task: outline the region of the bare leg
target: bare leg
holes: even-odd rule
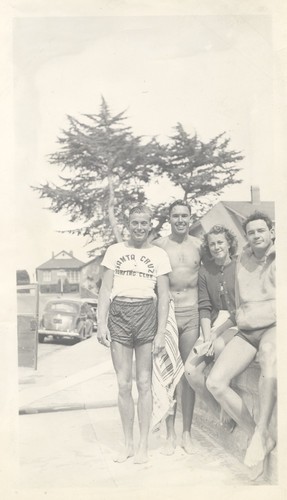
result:
[[[225,347],[235,335],[237,333],[237,329],[231,328],[223,332],[223,334],[218,337],[214,343],[215,358],[215,362]],[[230,433],[235,429],[236,423],[226,412],[223,408],[220,408],[220,414],[219,421],[220,419],[220,424],[226,431]]]
[[[237,332],[237,329],[233,328],[230,328],[222,333],[214,342],[215,360],[216,361],[223,350],[228,343],[230,342]]]
[[[185,364],[185,375],[187,380],[189,384],[195,391],[195,392],[200,394],[202,398],[208,405],[214,413],[218,414],[218,404],[211,394],[206,388],[206,377],[204,371],[207,366],[204,356],[197,356],[191,351]],[[214,343],[215,358],[215,362],[223,350],[226,345],[235,335],[236,331],[228,330],[218,337]]]
[[[254,421],[241,397],[230,387],[231,380],[236,376],[243,372],[249,365],[255,356],[256,350],[253,346],[236,335],[228,344],[220,355],[209,376],[206,383],[208,389],[226,412],[244,429],[249,436],[253,434],[255,426]]]
[[[140,434],[140,438],[139,447],[134,459],[134,463],[140,464],[148,461],[148,438],[152,409],[151,372],[152,374],[152,344],[149,343],[135,347],[136,359],[136,380],[138,392],[138,415]]]
[[[275,336],[276,334],[275,327],[267,330],[262,337],[259,348],[259,360],[261,369],[261,373],[259,381],[259,418],[256,429],[246,453],[245,460],[245,464],[251,467],[258,466],[254,476],[258,477],[263,471],[265,458],[273,448],[276,443],[269,433],[268,428],[276,400],[276,384],[277,380],[276,365],[276,347]]]
[[[259,396],[260,410],[257,428],[264,434],[268,435],[268,428],[277,396],[277,378],[276,355],[276,332],[275,327],[266,331],[263,336],[259,348],[259,359],[261,370],[261,374],[259,382]]]
[[[132,367],[133,349],[125,346],[117,342],[111,342],[111,351],[113,363],[116,372],[119,392],[118,395],[118,405],[121,418],[125,441],[124,444],[124,450],[113,460],[117,462],[123,462],[134,454],[133,437],[134,413],[134,402],[132,396]]]
[[[174,408],[174,413],[166,418],[166,440],[160,452],[161,454],[166,455],[171,455],[175,452],[176,446],[176,439],[175,426],[176,406],[176,402]],[[176,396],[175,396],[177,399],[177,393],[178,391],[176,389]]]
[[[207,364],[203,356],[197,356],[192,352],[191,352],[185,364],[185,375],[189,384],[207,405],[215,415],[218,415],[220,407],[210,392],[206,389],[206,377],[204,373]],[[214,342],[215,358],[215,362],[226,345],[234,336],[236,332],[235,330],[227,330]],[[220,422],[230,433],[233,429],[235,424],[234,420],[221,409],[220,414]]]
[[[190,386],[194,391],[200,395],[202,399],[209,407],[214,413],[218,415],[219,405],[211,394],[206,387],[206,377],[204,373],[207,364],[202,356],[200,357],[194,356],[192,352],[185,363],[185,376]]]
[[[181,380],[182,384],[182,394],[181,398],[182,412],[183,421],[182,446],[186,453],[190,454],[192,453],[191,434],[190,436],[195,400],[195,393],[194,389],[190,386],[184,374]],[[189,355],[198,337],[198,328],[194,328],[193,330],[189,329],[179,335],[179,349],[184,364],[187,360]]]

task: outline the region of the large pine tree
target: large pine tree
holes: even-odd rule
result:
[[[50,155],[49,159],[50,163],[61,167],[63,174],[59,176],[59,185],[48,183],[32,188],[39,193],[41,198],[50,199],[50,210],[56,213],[63,212],[68,215],[70,222],[78,222],[78,228],[69,231],[79,235],[88,236],[88,242],[95,241],[95,248],[103,248],[115,241],[121,241],[124,228],[125,213],[132,206],[146,201],[144,186],[149,182],[154,172],[155,167],[162,163],[161,156],[161,147],[154,138],[144,145],[139,137],[134,137],[130,127],[126,126],[124,112],[112,116],[106,101],[102,98],[99,114],[86,114],[81,121],[69,116],[67,117],[69,125],[67,130],[63,130],[58,140],[60,147],[59,151]]]
[[[205,143],[200,140],[196,133],[192,136],[185,131],[182,124],[178,123],[175,127],[175,134],[171,136],[166,150],[164,171],[172,184],[182,189],[182,198],[191,204],[194,221],[201,216],[213,205],[226,186],[242,182],[236,175],[240,169],[238,162],[244,158],[240,152],[229,149],[230,139],[223,133]],[[155,207],[156,215],[159,221],[158,229],[159,231],[166,219],[167,209],[166,203]]]
[[[200,140],[197,135],[190,136],[179,122],[175,128],[175,134],[169,138],[168,144],[162,145],[154,138],[145,143],[141,137],[134,136],[130,127],[126,125],[125,111],[113,116],[104,98],[102,98],[99,114],[83,114],[81,121],[68,115],[68,128],[58,138],[59,150],[49,156],[50,163],[61,168],[62,173],[57,184],[46,183],[33,188],[41,197],[49,200],[50,204],[49,209],[55,213],[64,212],[72,223],[77,223],[77,228],[68,231],[88,238],[88,243],[94,242],[94,250],[105,249],[109,244],[122,239],[125,229],[125,216],[131,206],[146,202],[146,187],[148,183],[160,180],[162,175],[167,176],[173,186],[182,188],[182,197],[192,205],[192,211],[195,219],[201,216],[215,200],[227,185],[242,182],[235,176],[241,168],[236,164],[243,158],[240,153],[228,148],[230,140],[224,133],[205,143]],[[167,208],[171,195],[167,192],[167,203],[157,204],[153,206],[157,226],[154,231],[159,233],[167,218]]]

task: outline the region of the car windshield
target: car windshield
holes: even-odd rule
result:
[[[79,309],[79,305],[77,304],[61,302],[62,303],[53,303],[47,306],[47,310],[48,309],[51,311],[57,311],[73,313],[77,313]]]

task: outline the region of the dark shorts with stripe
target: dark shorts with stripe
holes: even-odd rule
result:
[[[157,328],[157,312],[156,303],[153,298],[149,298],[137,301],[138,300],[125,301],[115,298],[112,302],[109,309],[108,326],[111,336],[111,340],[132,348],[143,344],[152,342],[155,336]]]
[[[262,336],[269,330],[274,328],[276,325],[276,323],[265,328],[250,330],[239,330],[237,334],[235,335],[246,341],[258,350]]]

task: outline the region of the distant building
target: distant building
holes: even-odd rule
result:
[[[52,253],[52,258],[36,268],[36,276],[40,289],[40,293],[79,293],[80,289],[80,275],[81,269],[84,263],[78,259],[74,257],[72,251],[68,252],[63,250],[57,254]]]
[[[242,226],[242,222],[252,213],[257,210],[266,213],[275,223],[275,206],[274,202],[260,200],[260,191],[258,186],[251,186],[251,201],[222,201],[213,206],[203,217],[191,226],[190,233],[194,236],[201,237],[206,232],[210,230],[213,225],[218,224],[224,225],[235,233],[238,239],[239,247],[239,251],[246,243],[246,238]]]

